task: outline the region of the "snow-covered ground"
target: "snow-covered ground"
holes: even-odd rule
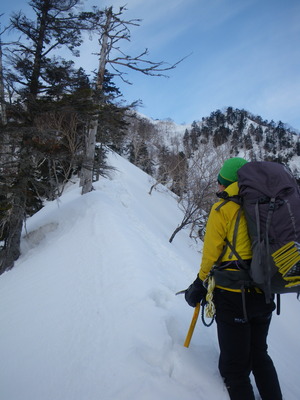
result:
[[[22,241],[22,255],[12,270],[0,276],[0,400],[227,400],[228,396],[217,369],[218,349],[215,324],[207,329],[199,319],[189,349],[182,346],[193,314],[182,296],[175,296],[176,292],[187,287],[195,279],[201,256],[201,247],[190,240],[187,231],[180,232],[171,244],[167,241],[181,219],[181,213],[173,196],[161,186],[149,196],[148,192],[151,185],[148,175],[113,153],[108,160],[118,169],[111,174],[111,179],[103,179],[95,185],[95,191],[81,197],[77,183],[70,187],[59,201],[50,202],[38,213],[28,220]],[[299,372],[300,348],[299,342],[300,324],[300,304],[294,295],[284,295],[282,299],[281,316],[274,315],[269,338],[269,350],[277,367],[285,400],[300,400]]]

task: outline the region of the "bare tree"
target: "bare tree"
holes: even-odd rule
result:
[[[2,40],[1,38],[3,34],[8,28],[9,27],[7,27],[2,30],[1,25],[0,23],[0,110],[2,126],[7,124],[6,106],[5,93],[4,86],[3,65],[3,53],[2,49],[3,45]],[[1,17],[3,14],[1,14],[0,19]]]
[[[96,86],[95,97],[95,102],[101,107],[103,85],[105,69],[110,66],[114,72],[114,74],[119,76],[124,81],[129,83],[125,78],[125,73],[122,67],[136,71],[148,76],[166,76],[164,73],[175,68],[182,60],[170,65],[163,61],[155,62],[148,59],[148,48],[136,55],[130,55],[126,54],[121,50],[120,41],[130,41],[131,36],[130,31],[130,27],[139,25],[140,19],[135,19],[127,20],[123,19],[123,14],[126,9],[124,6],[119,8],[119,12],[113,12],[113,7],[105,8],[105,21],[99,25],[98,29],[100,50],[99,57],[99,63]],[[99,113],[96,113],[94,118],[91,122],[86,140],[86,152],[84,166],[82,170],[81,178],[82,194],[92,191],[92,186],[93,170],[97,130],[99,122]]]
[[[3,125],[6,125],[7,123],[6,106],[4,90],[3,70],[2,57],[2,48],[1,35],[0,37],[0,105],[1,121]]]
[[[66,185],[79,162],[80,155],[83,148],[82,138],[80,125],[84,125],[80,120],[79,113],[69,108],[58,111],[49,111],[39,115],[35,119],[35,125],[38,131],[42,132],[43,139],[49,153],[40,153],[40,158],[36,161],[41,165],[46,163],[49,177],[49,192],[48,197],[52,199],[60,197],[63,192]]]
[[[227,150],[213,147],[211,143],[200,145],[197,151],[195,151],[191,164],[189,166],[187,174],[187,180],[185,183],[185,187],[178,201],[179,205],[183,212],[183,218],[172,234],[169,240],[170,244],[172,242],[177,233],[190,224],[191,226],[190,236],[195,236],[194,231],[198,231],[204,228],[206,217],[214,200],[214,196],[217,189],[216,181],[218,172],[225,158],[226,158]]]
[[[146,143],[149,151],[153,141],[155,133],[153,126],[148,119],[139,117],[135,113],[127,117],[127,120],[130,126],[127,135],[127,141],[129,142],[130,150],[129,158],[132,163],[138,166],[138,161],[140,157],[141,152]]]

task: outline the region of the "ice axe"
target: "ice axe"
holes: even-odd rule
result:
[[[186,347],[188,348],[193,334],[194,330],[198,317],[200,309],[200,303],[197,303],[197,304],[194,311],[193,315],[188,332],[186,336],[185,342],[184,343],[184,347]]]
[[[184,347],[189,347],[190,343],[194,330],[196,324],[198,319],[200,308],[200,303],[197,303],[196,307],[195,307],[193,315],[188,332],[184,343]],[[187,290],[183,290],[178,292],[177,291],[176,295],[180,294],[184,294],[186,291]]]

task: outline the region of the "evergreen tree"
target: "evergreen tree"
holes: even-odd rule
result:
[[[194,151],[198,149],[199,144],[199,140],[201,132],[199,127],[196,121],[193,121],[192,126],[189,137],[190,137],[190,144],[192,151]]]
[[[103,95],[102,104],[99,110],[99,121],[96,139],[102,145],[108,146],[119,154],[122,154],[124,147],[124,141],[126,136],[127,128],[129,124],[126,120],[126,114],[133,105],[123,105],[119,99],[123,96],[112,80],[113,75],[106,71],[105,71],[103,87]]]
[[[23,36],[26,41],[18,44],[10,53],[10,59],[13,69],[11,76],[20,87],[19,92],[26,102],[31,120],[37,108],[36,100],[40,94],[49,93],[53,92],[58,95],[65,84],[68,80],[68,71],[70,67],[70,63],[56,57],[50,58],[52,52],[64,46],[68,48],[74,56],[79,55],[77,48],[82,44],[82,30],[90,27],[92,18],[101,18],[100,14],[96,14],[74,13],[81,0],[31,0],[30,4],[35,14],[35,20],[28,19],[23,12],[13,13],[11,19],[12,28]]]
[[[1,219],[3,245],[0,254],[0,273],[12,267],[20,252],[20,240],[23,223],[26,217],[39,209],[43,198],[53,199],[59,195],[59,187],[72,173],[74,158],[69,157],[78,151],[78,133],[90,118],[87,111],[88,100],[83,107],[78,94],[83,92],[74,81],[80,76],[81,80],[79,86],[83,84],[84,77],[82,71],[73,69],[73,63],[54,56],[50,59],[50,53],[61,46],[67,46],[74,55],[81,42],[80,30],[87,28],[94,14],[75,15],[72,10],[80,0],[32,0],[30,4],[35,14],[36,20],[29,20],[21,11],[12,15],[11,22],[13,29],[22,34],[21,40],[13,46],[8,57],[12,69],[5,74],[11,82],[14,81],[15,96],[8,108],[9,122],[1,133],[1,170],[4,207],[5,211]],[[82,113],[78,113],[69,96],[67,106],[67,93],[72,97],[77,90],[76,100]],[[85,107],[84,119],[80,118]]]

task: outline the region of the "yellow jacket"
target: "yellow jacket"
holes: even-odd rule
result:
[[[226,237],[233,244],[233,235],[237,216],[240,206],[233,201],[229,201],[217,210],[215,209],[225,201],[222,199],[214,204],[210,212],[206,227],[206,232],[204,240],[203,253],[199,274],[200,280],[205,280],[211,269],[218,259],[222,252],[223,248],[226,244],[224,240]],[[238,231],[235,248],[237,252],[243,260],[248,260],[252,257],[250,237],[248,236],[246,220],[243,211],[238,226]],[[228,247],[220,262],[237,260],[237,258]],[[236,181],[225,189],[229,196],[233,196],[238,194],[238,186]]]

